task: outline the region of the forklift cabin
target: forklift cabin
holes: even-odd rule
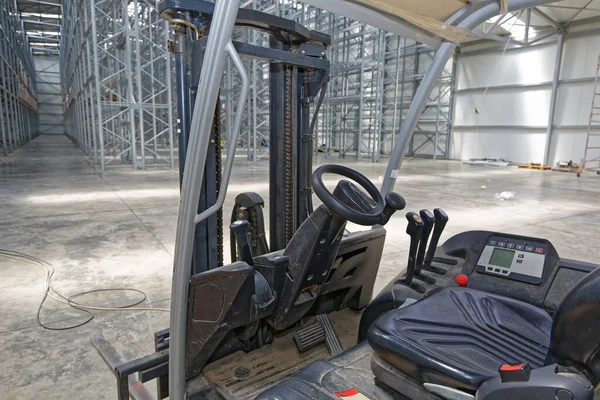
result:
[[[437,77],[457,44],[426,30],[406,12],[397,16],[361,1],[333,0],[306,0],[310,3],[407,36],[414,35],[439,48],[407,115],[389,163],[381,191],[365,176],[342,165],[323,165],[312,172],[313,130],[328,80],[329,63],[326,58],[330,37],[283,18],[239,7],[237,1],[162,0],[162,16],[173,24],[180,122],[181,201],[174,267],[170,329],[155,333],[155,353],[126,363],[101,334],[93,334],[92,341],[117,379],[118,398],[305,400],[310,399],[516,399],[567,400],[594,399],[600,379],[600,270],[597,265],[561,258],[552,244],[544,239],[487,231],[471,231],[456,235],[438,247],[438,241],[450,217],[441,209],[406,213],[410,246],[408,266],[373,299],[373,290],[385,239],[385,224],[406,205],[402,195],[392,192],[400,163],[418,117]],[[255,192],[238,195],[230,226],[233,264],[223,266],[222,211],[249,84],[240,55],[270,61],[270,239],[267,243],[262,210],[265,202]],[[219,87],[227,55],[241,74],[242,86],[224,168],[221,164]],[[458,7],[442,26],[468,31],[501,11],[509,12],[550,2],[541,0],[480,1]],[[233,27],[262,30],[270,35],[270,48],[231,41]],[[341,177],[333,192],[322,183],[326,173]],[[365,231],[344,234],[347,221],[367,227]],[[157,380],[156,396],[143,383]],[[312,189],[323,204],[313,210]],[[316,104],[311,117],[309,105]]]

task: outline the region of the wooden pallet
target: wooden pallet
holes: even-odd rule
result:
[[[518,168],[528,169],[541,170],[550,170],[551,168],[552,167],[547,165],[543,165],[540,163],[530,163],[528,164],[518,164]]]
[[[579,173],[581,166],[578,164],[574,164],[570,166],[559,166],[559,165],[552,167],[552,171],[564,172],[573,173]]]

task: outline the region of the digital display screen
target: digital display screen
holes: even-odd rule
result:
[[[489,261],[489,264],[506,268],[510,268],[512,264],[513,258],[514,260],[515,251],[502,249],[500,248],[495,248],[493,251]]]

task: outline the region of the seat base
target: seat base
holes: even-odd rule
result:
[[[409,399],[440,400],[429,392],[422,385],[406,375],[402,373],[376,355],[374,354],[371,360],[371,368],[374,374],[381,383],[388,387],[390,392],[394,391]],[[393,392],[389,394],[393,396]]]

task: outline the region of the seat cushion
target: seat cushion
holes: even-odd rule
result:
[[[552,319],[546,312],[532,305],[506,297],[466,288],[444,288],[409,306],[388,312],[375,321],[368,333],[368,341],[375,352],[384,360],[400,371],[418,381],[442,384],[453,387],[475,390],[486,380],[497,375],[501,363],[528,362],[533,369],[543,365],[549,347]]]

